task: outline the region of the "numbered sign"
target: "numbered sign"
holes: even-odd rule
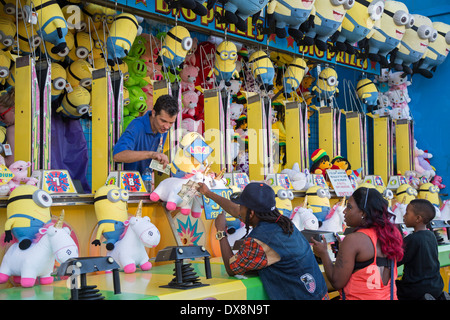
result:
[[[389,177],[389,180],[387,188],[392,189],[396,189],[401,186],[400,185],[408,183],[408,182],[405,176],[397,175]]]
[[[375,186],[384,186],[384,182],[381,176],[375,175],[369,175],[365,177],[364,182],[366,182],[374,185]]]
[[[120,188],[126,190],[130,192],[147,192],[141,176],[138,171],[111,171],[107,178],[106,185],[110,184],[115,185]]]
[[[43,190],[50,194],[59,193],[77,193],[72,180],[68,171],[64,170],[54,169],[56,170],[39,170],[33,171],[32,176],[38,180],[38,187]]]
[[[327,188],[328,190],[328,185],[325,180],[324,176],[320,174],[311,174],[307,176],[308,182],[310,184],[316,185],[321,187],[323,188]]]
[[[233,185],[237,186],[240,190],[243,190],[248,183],[250,182],[249,179],[248,175],[245,173],[233,173]]]
[[[218,204],[209,198],[204,196],[203,195],[203,200],[205,216],[207,220],[215,219],[223,210]],[[211,189],[211,191],[225,198],[230,199],[231,194],[233,193],[232,189]],[[233,218],[232,216],[227,213],[227,215],[226,213],[227,218]]]
[[[289,176],[286,174],[276,174],[276,182],[278,186],[281,186],[285,188],[286,189],[293,189],[292,184],[291,184]]]

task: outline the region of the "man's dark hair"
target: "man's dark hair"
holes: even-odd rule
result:
[[[294,231],[294,225],[292,221],[287,217],[281,214],[278,209],[268,212],[260,212],[254,211],[255,215],[262,221],[264,221],[272,223],[277,223],[282,229],[284,233],[291,235]],[[246,219],[245,223],[247,232],[246,236],[247,235],[249,231],[249,217],[252,210],[251,209],[247,209]]]
[[[409,205],[411,205],[412,211],[413,211],[415,215],[419,215],[422,216],[424,224],[428,224],[432,219],[434,219],[436,212],[434,205],[428,200],[424,199],[415,199],[410,201]]]
[[[155,104],[154,105],[153,109],[155,113],[155,116],[161,114],[159,113],[163,110],[170,116],[176,116],[179,110],[178,104],[178,100],[176,98],[169,95],[162,95],[157,99]]]

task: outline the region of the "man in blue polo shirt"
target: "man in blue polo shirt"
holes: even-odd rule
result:
[[[124,170],[138,171],[142,174],[149,165],[152,159],[157,160],[165,166],[169,163],[169,159],[163,152],[163,147],[169,130],[175,122],[178,114],[178,103],[177,99],[169,95],[164,95],[159,97],[154,105],[153,110],[148,112],[142,116],[135,119],[129,124],[119,139],[114,147],[113,154],[113,160],[116,162],[124,162]]]

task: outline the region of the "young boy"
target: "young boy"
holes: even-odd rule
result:
[[[402,279],[396,281],[398,300],[445,299],[446,295],[443,292],[444,283],[440,273],[440,264],[438,258],[438,248],[436,238],[432,231],[428,230],[426,226],[435,216],[435,208],[428,200],[422,199],[415,199],[408,204],[404,218],[405,226],[414,228],[414,232],[406,237],[405,236],[404,243],[405,248],[403,260],[397,263],[400,267],[403,263],[404,267]]]

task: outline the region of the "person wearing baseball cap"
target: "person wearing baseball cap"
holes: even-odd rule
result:
[[[326,283],[308,241],[293,224],[289,217],[282,215],[276,207],[275,193],[271,187],[263,182],[250,182],[242,192],[232,194],[229,200],[213,192],[203,183],[199,183],[198,191],[218,204],[222,209],[245,223],[247,232],[240,250],[234,255],[227,238],[225,213],[221,212],[214,222],[217,230],[216,239],[219,240],[223,262],[228,274],[232,276],[250,271],[257,270],[266,292],[271,300],[320,300],[329,298]]]

